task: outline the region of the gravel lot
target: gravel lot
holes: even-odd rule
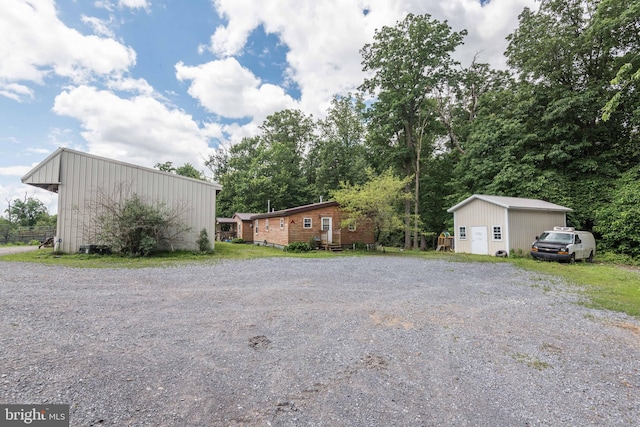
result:
[[[623,315],[578,306],[578,297],[559,280],[515,269],[511,264],[461,263],[383,256],[325,259],[264,259],[153,269],[78,269],[0,262],[0,403],[70,403],[72,426],[593,426],[637,426],[640,422],[640,321]]]

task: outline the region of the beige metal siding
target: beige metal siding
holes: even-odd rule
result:
[[[525,254],[529,252],[532,243],[537,235],[538,237],[542,231],[551,229],[555,226],[564,226],[566,222],[566,216],[565,212],[521,210],[511,210],[509,216],[510,242],[510,249],[515,251],[522,250]]]
[[[90,206],[100,192],[113,193],[119,185],[125,187],[128,197],[135,193],[148,203],[161,202],[169,208],[179,208],[182,212],[182,220],[192,228],[183,237],[183,241],[175,249],[197,249],[196,241],[202,228],[206,229],[211,241],[215,234],[215,193],[218,186],[165,173],[71,151],[64,150],[60,154],[61,158],[59,200],[58,237],[62,239],[61,250],[65,252],[76,252],[80,245],[98,243],[91,231],[96,211]]]
[[[488,254],[494,254],[499,250],[506,250],[506,225],[506,208],[477,199],[457,209],[454,213],[454,221],[455,251],[463,253],[472,253],[472,236],[471,231],[472,227],[487,226]],[[498,225],[502,227],[502,241],[493,241],[493,225]],[[460,240],[459,235],[459,227],[466,226],[467,236],[467,240]]]
[[[27,176],[23,183],[32,185],[43,184],[55,184],[60,182],[60,155],[54,155],[47,163],[43,163],[43,167],[38,167],[31,172],[31,175]]]

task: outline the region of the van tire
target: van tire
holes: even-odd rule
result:
[[[569,264],[575,264],[576,260],[575,253],[573,253],[572,255],[571,253],[569,260]]]
[[[593,262],[593,251],[591,251],[588,258],[586,258],[586,262],[591,263]]]

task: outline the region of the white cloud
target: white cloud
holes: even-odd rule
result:
[[[143,9],[148,9],[152,3],[146,0],[118,0],[118,7],[121,9],[127,7],[127,8],[136,9],[142,8]],[[113,1],[109,0],[97,0],[93,3],[95,7],[105,9],[112,12],[115,8]]]
[[[447,0],[426,2],[422,0],[395,0],[382,2],[371,0],[326,0],[322,2],[293,0],[264,1],[256,8],[252,0],[216,0],[215,5],[219,14],[229,21],[227,25],[218,27],[211,38],[210,50],[223,58],[242,53],[250,33],[261,24],[267,33],[275,33],[288,48],[286,76],[301,89],[300,107],[306,112],[319,116],[323,115],[333,95],[356,89],[363,80],[360,50],[366,43],[371,42],[375,31],[383,26],[393,26],[409,12],[417,14],[429,13],[435,19],[442,21],[447,20],[454,31],[468,29],[469,35],[455,56],[465,66],[469,64],[476,53],[481,52],[479,60],[503,69],[505,65],[503,55],[506,45],[505,36],[517,27],[517,16],[525,6],[537,7],[535,0],[493,0],[482,8],[478,0]],[[200,74],[200,80],[206,80],[204,68]],[[247,80],[249,86],[254,84]]]
[[[150,5],[150,1],[149,3],[147,0],[119,0],[118,2],[118,6],[122,8],[125,7],[136,9],[139,8],[147,9]]]
[[[106,75],[123,73],[136,63],[136,55],[134,50],[111,38],[105,38],[94,35],[85,36],[79,32],[64,25],[58,18],[53,0],[44,0],[27,2],[20,0],[8,0],[3,2],[0,20],[0,94],[12,99],[20,99],[33,96],[33,92],[26,85],[30,83],[44,84],[45,79],[50,73],[68,78],[75,82],[85,82],[97,75]]]
[[[90,26],[95,34],[110,38],[115,38],[115,33],[111,30],[110,26],[112,23],[112,18],[107,21],[96,17],[91,17],[82,15],[82,22]]]
[[[83,129],[82,136],[88,142],[89,153],[150,167],[159,162],[172,161],[176,164],[190,163],[199,168],[203,168],[203,161],[212,151],[208,145],[209,127],[205,133],[190,116],[181,110],[171,109],[153,97],[146,95],[139,95],[128,99],[119,97],[111,92],[83,85],[66,90],[57,96],[54,103],[53,111],[58,114],[75,118],[80,122]]]
[[[176,77],[181,81],[191,81],[188,93],[195,98],[209,111],[222,117],[240,119],[238,118],[252,117],[262,121],[268,115],[276,111],[288,108],[295,108],[295,102],[281,87],[270,84],[264,84],[249,70],[241,66],[235,58],[228,58],[220,60],[213,61],[197,66],[187,66],[180,62],[176,66]]]
[[[156,94],[154,89],[145,79],[141,78],[137,79],[129,78],[125,78],[118,76],[107,81],[107,87],[112,90],[122,91],[135,93],[150,96],[154,95],[160,97],[160,95]]]
[[[16,166],[0,167],[0,175],[11,176],[16,176],[21,177],[31,170],[35,165],[35,164],[31,166],[22,166],[18,165]]]

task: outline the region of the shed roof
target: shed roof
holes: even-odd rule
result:
[[[235,220],[231,218],[216,217],[216,222],[222,224],[226,223],[230,223],[235,224]]]
[[[167,174],[178,179],[188,180],[215,187],[217,192],[221,191],[221,185],[215,182],[205,181],[166,172],[120,161],[94,155],[84,152],[78,151],[63,147],[61,147],[51,154],[21,178],[22,183],[28,184],[51,191],[56,192],[60,184],[58,171],[61,166],[60,157],[63,152],[67,152],[86,157],[110,163],[118,164],[137,169],[159,174]],[[45,170],[49,173],[40,173]]]
[[[471,196],[447,210],[447,212],[453,212],[462,207],[475,200],[482,200],[508,209],[519,210],[539,210],[565,212],[571,212],[573,209],[562,206],[542,200],[536,199],[486,195],[475,194]]]
[[[242,221],[249,221],[254,216],[259,214],[257,213],[234,213],[233,218],[237,218],[241,220]]]
[[[277,217],[281,217],[291,215],[297,213],[323,208],[331,206],[336,206],[339,204],[335,201],[326,201],[328,202],[323,202],[300,206],[282,210],[269,212],[270,213],[257,214],[252,216],[252,219],[256,219]]]

